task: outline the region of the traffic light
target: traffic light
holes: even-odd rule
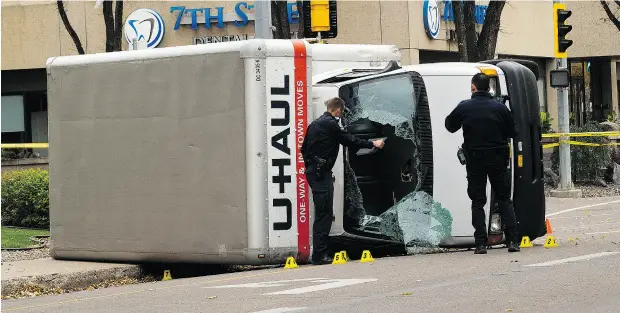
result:
[[[566,10],[565,4],[555,3],[553,7],[554,9],[554,51],[556,58],[567,58],[567,49],[573,44],[572,40],[565,39],[566,35],[572,30],[572,25],[565,24],[565,21],[570,17],[572,13],[570,10]]]
[[[303,1],[302,3],[303,25],[301,25],[303,29],[303,38],[317,38],[320,31],[321,39],[337,38],[337,6],[336,1],[323,1],[313,0],[311,1]]]

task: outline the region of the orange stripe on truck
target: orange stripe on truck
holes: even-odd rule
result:
[[[301,152],[301,148],[307,127],[308,94],[307,77],[307,64],[306,47],[304,42],[300,40],[293,40],[294,56],[294,71],[295,83],[294,87],[295,93],[295,132],[297,151],[296,165],[297,175],[297,217],[298,239],[298,257],[301,262],[307,262],[310,256],[309,223],[309,214],[310,210],[309,203],[309,186],[306,179],[305,170],[305,166]]]

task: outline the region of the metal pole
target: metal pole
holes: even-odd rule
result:
[[[559,150],[559,159],[560,163],[559,168],[560,184],[559,189],[564,190],[568,190],[573,189],[571,174],[571,164],[570,143],[560,143]],[[557,91],[558,115],[558,125],[560,133],[570,133],[569,122],[570,124],[568,97],[568,88],[558,88]],[[567,58],[556,59],[556,67],[563,69],[567,69]],[[560,137],[560,141],[565,141],[570,140],[570,137]],[[555,3],[562,3],[565,1],[559,0]]]
[[[255,38],[269,39],[273,39],[273,34],[271,28],[271,4],[269,0],[255,0]]]
[[[559,158],[560,164],[559,168],[560,180],[560,189],[565,190],[573,189],[571,174],[571,164],[570,143],[560,143],[559,150]],[[558,88],[557,92],[558,112],[558,125],[560,133],[570,133],[569,122],[570,124],[568,97],[568,88]],[[567,68],[567,58],[558,59],[560,68]],[[560,137],[560,141],[567,141],[571,137]]]

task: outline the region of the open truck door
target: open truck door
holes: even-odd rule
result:
[[[343,115],[342,126],[350,133],[362,139],[386,139],[386,146],[381,150],[369,149],[342,148],[333,169],[334,181],[334,221],[330,234],[335,251],[345,246],[352,257],[363,248],[385,248],[389,250],[404,249],[407,244],[419,244],[418,239],[424,240],[432,224],[430,214],[433,189],[433,144],[429,105],[424,82],[421,75],[393,62],[381,70],[352,70],[317,82],[313,87],[313,93],[327,95],[317,105],[333,95],[345,100],[347,107]],[[416,210],[415,206],[424,201],[429,206],[424,208],[426,214],[420,212],[424,209]],[[316,109],[318,113],[324,110],[324,106]]]
[[[518,132],[517,136],[513,141],[512,152],[513,162],[513,202],[520,237],[527,236],[533,240],[546,234],[545,214],[546,209],[544,190],[542,141],[542,131],[540,123],[540,112],[537,83],[537,65],[532,62],[517,60],[493,60],[482,62],[498,66],[503,72],[507,83],[508,98],[504,99],[509,104]],[[496,202],[492,197],[492,208],[496,208]]]

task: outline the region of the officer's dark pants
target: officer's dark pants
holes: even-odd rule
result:
[[[472,202],[472,224],[475,229],[474,236],[477,245],[486,245],[488,239],[487,235],[486,220],[484,206],[487,202],[486,191],[486,183],[488,178],[495,193],[499,206],[499,210],[504,228],[505,235],[508,242],[517,240],[516,219],[512,202],[510,198],[510,172],[508,168],[509,156],[509,149],[502,149],[467,151],[466,164],[468,184],[468,194]]]
[[[329,234],[331,229],[333,214],[333,184],[331,171],[323,174],[321,178],[317,176],[315,167],[311,166],[306,171],[308,182],[312,191],[315,208],[315,216],[313,226],[313,247],[312,260],[317,261],[327,255],[327,249]]]

